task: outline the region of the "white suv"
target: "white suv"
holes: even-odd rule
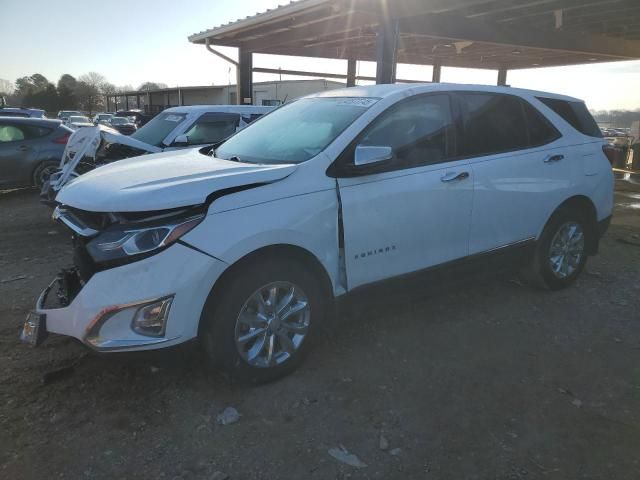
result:
[[[288,373],[299,363],[334,299],[366,285],[463,261],[518,250],[526,262],[528,278],[551,289],[565,288],[576,279],[609,223],[613,204],[613,177],[599,129],[581,101],[553,94],[497,87],[435,84],[358,87],[320,93],[289,103],[245,128],[216,148],[171,151],[148,156],[143,163],[131,158],[87,173],[65,187],[58,196],[55,217],[74,232],[76,267],[63,271],[41,297],[24,325],[23,340],[38,344],[49,331],[74,337],[97,351],[145,350],[172,346],[199,337],[209,360],[244,381],[266,381]],[[47,293],[56,285],[62,306],[48,307]]]

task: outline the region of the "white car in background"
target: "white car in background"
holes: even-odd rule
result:
[[[93,121],[94,125],[102,124],[108,126],[111,120],[114,116],[113,114],[109,113],[98,113],[93,117]]]
[[[287,104],[214,148],[171,151],[101,167],[75,180],[60,192],[54,217],[73,231],[76,268],[63,272],[40,297],[25,323],[22,339],[37,345],[50,332],[74,337],[98,352],[163,349],[198,337],[209,360],[242,381],[259,382],[280,377],[299,365],[333,300],[370,284],[478,260],[485,270],[489,259],[512,255],[513,266],[525,265],[528,280],[554,291],[574,283],[609,223],[613,207],[613,176],[602,134],[582,101],[554,94],[500,87],[444,84],[422,85],[383,85],[326,91]],[[56,286],[61,305],[48,304],[48,293]],[[159,127],[182,118],[165,118],[155,125]]]
[[[82,116],[72,115],[67,118],[64,122],[65,125],[74,130],[85,127],[92,127],[94,126],[90,119],[86,116]]]
[[[58,191],[70,181],[93,168],[119,160],[145,154],[214,144],[242,129],[252,122],[274,109],[274,107],[222,105],[203,105],[175,107],[165,110],[157,115],[142,127],[129,136],[123,135],[105,125],[100,124],[90,129],[83,129],[72,135],[68,142],[59,168],[42,187],[41,196],[43,203],[52,205]]]

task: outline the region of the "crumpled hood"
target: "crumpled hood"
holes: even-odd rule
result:
[[[201,154],[198,149],[186,149],[130,158],[97,168],[79,177],[64,187],[56,197],[56,202],[86,211],[99,212],[136,212],[161,210],[202,204],[210,194],[220,190],[258,183],[270,183],[286,177],[296,169],[296,165],[257,165],[224,160]]]

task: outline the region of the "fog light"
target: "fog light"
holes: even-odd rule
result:
[[[145,336],[158,337],[162,337],[165,333],[166,323],[173,297],[169,297],[150,304],[144,305],[137,310],[132,323],[132,329],[137,333]]]

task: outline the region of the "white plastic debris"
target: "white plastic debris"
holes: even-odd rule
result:
[[[342,445],[338,448],[332,448],[327,451],[332,457],[341,462],[355,468],[364,468],[368,466],[363,462],[355,455],[349,452]]]
[[[235,408],[231,407],[227,407],[225,410],[216,417],[217,423],[221,425],[227,425],[235,423],[239,421],[241,416]]]

